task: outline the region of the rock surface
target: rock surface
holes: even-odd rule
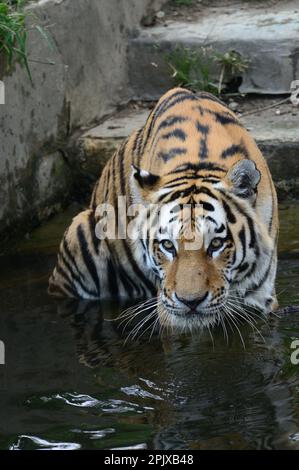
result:
[[[25,70],[17,64],[9,74],[0,77],[5,86],[5,104],[0,104],[0,240],[10,235],[11,230],[22,232],[57,209],[69,199],[74,183],[73,162],[68,162],[63,156],[70,137],[79,127],[89,125],[115,110],[116,106],[130,98],[126,56],[129,36],[135,36],[141,20],[150,10],[156,11],[161,8],[163,0],[92,0],[42,0],[28,5],[32,12],[28,17],[28,52],[33,84],[31,84]],[[33,25],[42,26],[51,41],[46,40]],[[3,69],[0,62],[0,74]]]
[[[242,8],[242,2],[238,5],[226,6],[224,1],[218,8],[206,7],[196,16],[189,21],[182,19],[176,20],[172,16],[169,20],[166,14],[164,22],[143,30],[139,36],[131,40],[129,51],[130,71],[130,82],[134,96],[138,99],[157,99],[163,92],[175,83],[171,77],[173,73],[165,58],[178,46],[199,52],[202,47],[207,48],[212,47],[215,52],[223,53],[234,50],[250,61],[248,68],[242,76],[242,83],[239,92],[248,93],[279,94],[289,92],[292,80],[298,78],[299,60],[299,37],[298,33],[299,15],[299,6],[297,0],[277,2],[268,8],[262,6],[264,2],[258,7],[256,3],[248,4]],[[219,77],[219,70],[215,67],[212,71],[212,77]]]

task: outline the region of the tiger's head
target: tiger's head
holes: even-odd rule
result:
[[[237,162],[230,170],[225,172],[219,168],[209,170],[209,177],[202,176],[202,165],[183,165],[167,175],[160,177],[134,167],[132,173],[132,189],[133,199],[144,203],[148,210],[140,226],[147,226],[140,241],[142,249],[140,254],[145,262],[147,269],[154,273],[158,287],[158,310],[161,322],[182,328],[190,328],[213,325],[221,320],[221,315],[231,315],[246,295],[246,281],[255,270],[258,257],[271,252],[272,247],[270,238],[256,220],[254,213],[257,189],[260,179],[260,173],[253,161],[245,159]]]

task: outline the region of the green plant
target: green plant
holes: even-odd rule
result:
[[[225,77],[233,77],[239,74],[242,74],[248,68],[249,64],[249,60],[241,56],[238,52],[232,50],[222,54],[217,53],[215,56],[215,61],[219,64],[221,68],[220,73],[218,84],[218,94],[221,94],[223,86],[223,82]]]
[[[176,6],[191,6],[193,4],[193,0],[173,0]]]
[[[31,80],[31,76],[26,53],[26,46],[27,34],[25,22],[24,4],[23,0],[19,0],[13,3],[7,0],[0,2],[0,53],[4,53],[7,59],[8,67],[11,67],[14,57],[24,65]]]
[[[181,47],[177,47],[166,56],[166,60],[172,71],[172,77],[177,85],[189,88],[195,91],[202,90],[214,93],[217,91],[217,86],[212,82],[211,75],[211,70],[213,63],[213,57],[209,55],[208,48],[202,48],[198,51],[192,50],[188,48]]]
[[[211,47],[203,47],[198,50],[178,46],[166,56],[166,60],[172,71],[172,77],[177,85],[192,89],[194,91],[207,91],[216,95],[221,95],[225,90],[224,83],[243,73],[247,69],[249,64],[249,60],[243,57],[237,51],[230,51],[223,54],[215,53]],[[212,76],[215,76],[215,62],[220,66],[220,73],[218,83],[215,83]]]
[[[29,65],[29,60],[27,50],[27,36],[28,28],[26,24],[26,19],[30,14],[32,17],[32,13],[25,11],[24,6],[26,0],[0,0],[0,59],[2,54],[6,58],[7,64],[7,68],[11,69],[14,59],[20,63],[25,67],[30,80],[32,83],[32,78]],[[37,25],[34,25],[30,27],[38,30],[41,35],[50,43],[48,36],[44,29]]]

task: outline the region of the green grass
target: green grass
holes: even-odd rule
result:
[[[0,60],[4,61],[7,70],[11,69],[15,60],[25,67],[30,81],[32,81],[27,50],[27,35],[28,31],[26,23],[26,17],[33,14],[25,11],[24,5],[28,0],[0,0]],[[39,25],[35,25],[30,28],[38,30],[41,35],[50,42],[45,31]]]
[[[7,0],[0,2],[0,54],[5,56],[7,61],[8,69],[10,69],[14,59],[15,59],[24,65],[31,80],[31,77],[26,50],[27,38],[27,33],[25,21],[26,17],[24,10],[24,0],[19,0],[12,2]]]
[[[191,6],[193,4],[193,0],[173,0],[174,4],[177,6]]]
[[[172,51],[166,55],[165,59],[171,70],[171,75],[174,81],[177,86],[183,86],[194,91],[207,91],[216,95],[220,95],[226,93],[226,83],[238,76],[243,74],[249,65],[249,61],[245,58],[235,51],[229,51],[223,54],[217,53],[210,47],[203,47],[198,50],[178,46]],[[215,80],[215,65],[220,66],[219,80]]]
[[[217,92],[217,85],[212,80],[211,75],[211,71],[214,59],[207,52],[203,47],[198,51],[191,50],[191,49],[178,46],[171,52],[167,55],[165,59],[172,71],[172,77],[174,80],[176,85],[185,87],[196,91],[200,90],[215,93]]]

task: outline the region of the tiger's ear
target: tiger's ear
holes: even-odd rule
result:
[[[155,185],[159,182],[160,177],[149,172],[148,171],[137,168],[136,166],[132,164],[131,166],[132,170],[132,177],[138,184],[140,188],[145,189],[154,189]]]
[[[251,199],[253,200],[256,194],[257,187],[260,181],[261,176],[260,172],[256,167],[255,163],[251,160],[247,159],[244,159],[237,162],[228,172],[225,178],[231,187],[232,192],[239,197],[246,199]]]

